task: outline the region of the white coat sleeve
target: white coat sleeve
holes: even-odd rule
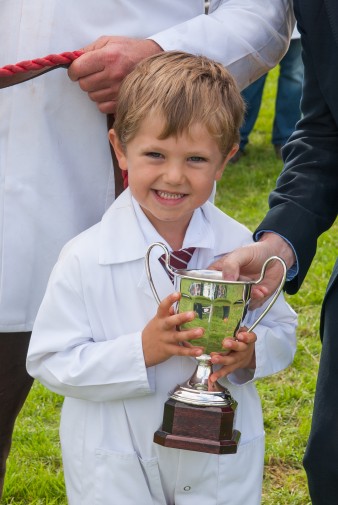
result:
[[[37,379],[49,389],[61,395],[96,401],[109,401],[147,395],[153,392],[148,379],[152,376],[152,369],[145,367],[142,347],[141,332],[122,335],[112,340],[108,340],[102,335],[93,336],[83,293],[81,278],[81,267],[76,257],[67,255],[58,262],[53,271],[33,329],[27,360],[28,373]]]
[[[185,22],[149,37],[156,42],[165,50],[181,50],[195,54],[203,54],[224,64],[236,79],[240,88],[243,89],[277,64],[283,56],[287,50],[295,21],[293,11],[292,0],[211,0],[208,15],[201,15]]]
[[[228,376],[228,380],[234,384],[239,385],[274,374],[284,369],[292,363],[296,349],[296,338],[297,316],[291,307],[285,301],[282,293],[267,314],[253,331],[257,336],[257,340],[255,344],[256,366],[256,370],[242,369],[238,370]],[[248,327],[253,324],[267,304],[268,302],[261,308],[254,311],[249,311],[244,324]]]

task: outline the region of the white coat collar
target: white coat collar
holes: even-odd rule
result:
[[[128,187],[111,206],[104,215],[101,222],[99,243],[99,264],[106,264],[123,263],[139,259],[145,256],[147,245],[141,230],[140,230],[132,204],[130,191]]]
[[[128,187],[118,198],[107,211],[104,215],[101,221],[99,242],[99,264],[115,264],[138,260],[145,257],[146,252],[149,245],[146,240],[139,225],[132,202],[131,192]],[[215,257],[229,251],[229,235],[225,228],[225,215],[210,202],[206,202],[201,208],[206,222],[204,227],[196,230],[196,240],[194,244],[185,242],[184,246],[188,247],[193,245],[201,248],[210,250],[210,254]],[[228,217],[229,223],[234,221]]]

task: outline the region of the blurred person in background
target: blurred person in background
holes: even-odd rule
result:
[[[300,102],[302,90],[303,76],[303,66],[301,54],[301,47],[300,34],[295,26],[290,43],[289,49],[280,62],[275,103],[275,111],[273,124],[271,141],[277,158],[281,159],[281,149],[294,130],[297,122],[300,118]],[[240,131],[241,136],[240,149],[230,162],[235,163],[245,154],[245,148],[249,141],[249,136],[253,129],[257,119],[261,105],[267,74],[265,74],[241,92],[246,105],[245,120]]]

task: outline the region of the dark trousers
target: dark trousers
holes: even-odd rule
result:
[[[1,498],[4,481],[6,466],[6,461],[10,450],[12,437],[15,421],[25,401],[33,383],[33,378],[29,376],[26,370],[26,358],[31,332],[22,332],[20,333],[0,333],[0,496]]]
[[[311,430],[304,460],[304,466],[307,473],[310,494],[313,505],[333,505],[338,503],[338,261],[337,261],[335,273],[324,301],[322,315],[322,332],[323,342],[316,391]]]
[[[288,50],[279,65],[280,69],[278,81],[272,136],[272,145],[284,145],[289,137],[294,131],[296,123],[301,118],[300,107],[300,102],[302,90],[303,74],[303,67],[301,55],[301,44],[300,39],[292,39]],[[249,136],[255,125],[261,105],[266,78],[268,74],[265,74],[242,91],[242,95],[246,103],[247,107],[245,115],[245,120],[240,130],[240,149],[243,150],[249,141]]]

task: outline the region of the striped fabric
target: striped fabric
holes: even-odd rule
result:
[[[193,255],[196,248],[192,247],[188,248],[175,251],[171,251],[169,259],[169,263],[172,268],[177,270],[182,269],[186,269],[188,264],[190,260]],[[165,269],[172,282],[174,282],[174,276],[166,269],[165,258],[165,253],[159,259],[162,265]]]

